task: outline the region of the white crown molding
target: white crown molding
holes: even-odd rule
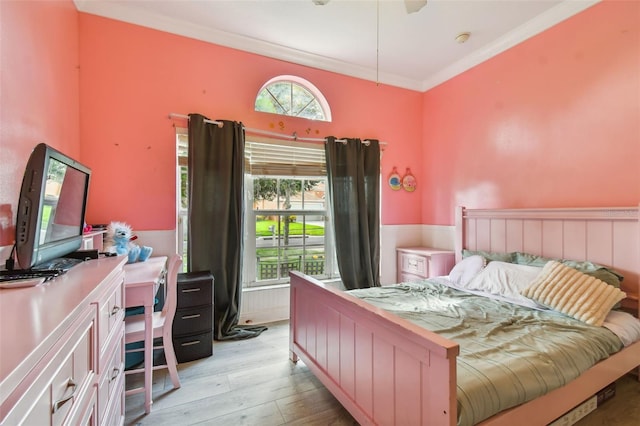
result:
[[[598,3],[603,0],[566,0],[506,34],[487,46],[477,50],[458,61],[436,73],[423,81],[420,90],[424,92],[481,63],[534,36],[570,17]]]
[[[252,38],[229,33],[157,14],[141,13],[130,3],[116,3],[97,0],[74,0],[77,10],[83,12],[175,34],[268,57],[362,79],[416,91],[423,92],[467,70],[577,13],[597,3],[602,0],[567,0],[507,34],[503,37],[421,81],[389,73],[377,73],[375,69],[317,55]]]

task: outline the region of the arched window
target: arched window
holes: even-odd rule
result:
[[[282,75],[274,78],[265,83],[258,92],[255,103],[255,111],[266,112],[289,116],[299,117],[322,121],[331,121],[331,113],[330,108],[326,100],[320,91],[310,82],[302,78],[288,75]]]

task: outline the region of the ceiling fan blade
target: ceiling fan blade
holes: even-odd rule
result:
[[[419,11],[427,4],[427,0],[404,0],[405,5],[407,13],[412,14],[410,13],[415,13]]]

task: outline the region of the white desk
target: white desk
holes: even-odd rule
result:
[[[147,414],[151,412],[152,397],[153,349],[153,341],[152,318],[156,293],[165,275],[167,256],[149,258],[144,262],[140,262],[124,265],[125,308],[144,306],[145,326],[144,357],[144,377],[145,411]]]

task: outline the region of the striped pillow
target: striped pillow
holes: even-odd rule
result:
[[[545,306],[591,325],[601,326],[605,318],[614,305],[626,297],[625,293],[592,276],[587,275],[556,261],[550,261],[545,264],[541,272],[521,294]]]

